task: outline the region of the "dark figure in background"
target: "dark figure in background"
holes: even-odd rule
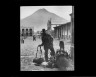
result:
[[[41,36],[39,34],[39,40]]]
[[[66,53],[64,47],[64,43],[65,42],[61,41],[59,42],[60,50],[57,50],[56,53],[56,66],[58,67],[60,71],[62,71],[66,70],[66,67],[69,67],[69,60],[68,62],[69,57],[67,51]]]
[[[64,50],[64,42],[62,41],[60,41],[59,46],[60,46],[60,50]]]
[[[52,50],[51,51],[51,56],[55,56],[55,52],[53,46],[53,37],[52,39],[51,35],[47,34],[45,30],[46,29],[42,29],[41,37],[42,41],[42,44],[38,46],[44,46],[45,54],[45,59],[47,63],[48,61],[48,49]]]
[[[57,56],[64,53],[65,52],[64,49],[64,43],[65,42],[61,41],[59,43],[60,50],[57,50],[56,53]]]
[[[60,50],[56,51],[56,55],[58,55],[58,56],[62,54],[66,57],[68,58],[69,57],[68,54],[64,49],[64,43],[65,42],[61,41],[59,43]]]
[[[24,43],[24,39],[21,35],[20,39],[21,43]]]
[[[33,35],[33,41],[36,41],[36,37],[37,36]]]

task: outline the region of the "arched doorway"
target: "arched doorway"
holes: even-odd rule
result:
[[[30,35],[31,37],[32,35],[32,29],[29,29]]]
[[[28,29],[26,29],[26,36],[28,36]]]
[[[26,30],[22,29],[21,36],[24,36],[25,34],[24,30],[25,31]]]

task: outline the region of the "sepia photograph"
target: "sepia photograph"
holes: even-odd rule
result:
[[[70,5],[71,6],[67,6],[63,5],[64,6],[20,6],[20,71],[75,71],[75,69],[74,62],[75,64],[74,57],[74,6]]]

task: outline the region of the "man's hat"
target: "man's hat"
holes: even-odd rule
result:
[[[44,29],[42,29],[42,32],[45,33],[47,31]]]

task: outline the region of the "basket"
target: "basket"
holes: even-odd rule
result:
[[[37,65],[42,63],[44,60],[45,59],[41,57],[42,53],[41,46],[40,47],[41,54],[40,57],[37,57],[38,51],[38,46],[37,49],[36,56],[33,60],[33,63],[36,63]]]

